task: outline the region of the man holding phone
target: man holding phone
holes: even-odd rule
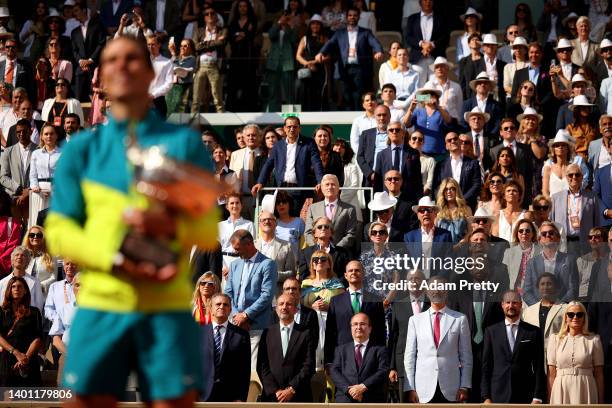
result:
[[[559,99],[568,100],[572,97],[571,82],[572,77],[578,72],[579,66],[572,63],[571,58],[572,52],[574,48],[569,40],[562,38],[559,41],[555,49],[559,64],[553,58],[551,61],[549,72],[552,82],[552,88],[554,96]]]
[[[132,12],[125,13],[122,15],[116,32],[113,38],[117,38],[120,36],[129,36],[145,41],[145,37],[153,33],[148,27],[147,29],[144,19],[143,8],[139,5],[134,5]]]

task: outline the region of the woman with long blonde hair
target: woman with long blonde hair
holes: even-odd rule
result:
[[[472,212],[470,208],[467,204],[462,194],[460,186],[454,178],[445,178],[440,184],[436,198],[436,203],[440,210],[437,215],[436,226],[447,230],[451,232],[453,243],[458,243],[465,235],[468,231],[468,217],[472,217]]]
[[[550,336],[547,351],[548,378],[549,388],[549,404],[591,404],[604,403],[604,379],[603,370],[604,360],[603,349],[599,335],[591,334],[588,330],[588,318],[586,309],[581,302],[572,301],[568,304],[559,333],[555,336]]]
[[[57,280],[57,259],[51,256],[47,249],[44,230],[41,226],[33,225],[28,230],[23,239],[22,245],[29,249],[32,253],[32,257],[26,269],[26,273],[36,278],[40,281],[43,293],[46,296],[49,286]]]
[[[211,306],[212,297],[221,290],[221,283],[219,278],[212,272],[208,271],[200,276],[197,281],[192,300],[194,320],[201,325],[210,324],[212,321],[212,304]]]

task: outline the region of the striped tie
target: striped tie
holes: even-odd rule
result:
[[[215,371],[217,371],[220,366],[221,356],[222,343],[221,336],[221,328],[223,328],[223,326],[219,325],[215,327],[215,334],[214,338],[215,344],[215,356],[214,354],[215,362]]]

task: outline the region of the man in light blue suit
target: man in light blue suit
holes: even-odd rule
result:
[[[426,294],[431,302],[431,306],[427,311],[413,315],[409,320],[404,361],[406,380],[403,391],[408,393],[406,400],[411,403],[433,403],[466,402],[471,385],[473,362],[471,343],[471,337],[468,320],[465,315],[448,308],[446,304],[448,293],[440,287],[449,282],[444,277],[435,276],[428,281],[429,288]]]
[[[275,293],[277,277],[277,270],[276,263],[259,252],[255,247],[253,238],[250,232],[246,230],[236,230],[230,238],[230,242],[235,252],[239,254],[239,258],[231,263],[224,292],[231,298],[232,308],[232,316],[231,320],[233,324],[248,331],[251,339],[251,367],[255,369],[259,342],[263,330],[271,324],[272,303]]]

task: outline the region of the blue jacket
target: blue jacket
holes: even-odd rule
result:
[[[320,183],[323,173],[322,163],[317,149],[312,139],[303,136],[299,136],[297,143],[295,166],[296,177],[298,186],[305,187],[309,169],[313,168],[317,183]],[[274,170],[276,184],[280,187],[284,180],[286,168],[287,142],[281,140],[274,145],[270,156],[262,168],[258,178],[257,183],[265,185],[272,171]]]
[[[593,189],[597,195],[600,201],[600,206],[601,212],[600,217],[600,225],[606,226],[612,224],[612,219],[604,219],[603,214],[603,210],[612,208],[612,188],[611,165],[609,164],[595,171],[594,182]]]
[[[372,75],[373,69],[373,54],[379,52],[383,52],[383,49],[379,41],[369,29],[358,27],[356,46],[358,60],[358,64],[362,69],[364,77],[367,78]],[[345,28],[337,30],[328,42],[321,48],[320,53],[326,55],[334,53],[339,55],[338,62],[341,73],[348,60],[349,46],[348,30]]]
[[[453,243],[452,238],[452,234],[447,230],[439,227],[435,227],[434,232],[433,243],[438,245],[433,245],[431,251],[431,258],[444,258],[450,256]],[[419,258],[423,255],[422,244],[422,236],[420,227],[404,234],[404,241],[407,245],[408,251],[411,257],[415,258]],[[431,276],[438,275],[448,276],[449,274],[442,270],[436,269],[431,271]]]
[[[461,191],[467,203],[474,211],[477,203],[477,199],[480,193],[481,187],[481,174],[479,162],[476,160],[463,155],[463,160],[460,177],[460,185]],[[437,163],[434,169],[433,188],[432,194],[435,196],[439,187],[443,179],[452,177],[451,161],[450,156],[443,161]]]

